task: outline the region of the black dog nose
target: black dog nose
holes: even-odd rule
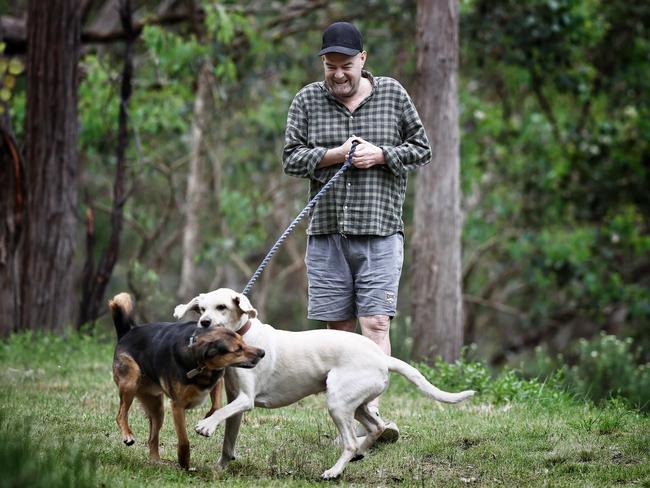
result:
[[[257,355],[259,358],[263,358],[265,355],[265,351],[263,349],[259,349]]]
[[[210,326],[211,324],[211,320],[207,319],[204,319],[200,321],[200,325],[205,328],[211,327]]]

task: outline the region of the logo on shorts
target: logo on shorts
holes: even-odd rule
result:
[[[395,293],[391,292],[386,292],[386,302],[390,304],[394,303],[395,299]]]

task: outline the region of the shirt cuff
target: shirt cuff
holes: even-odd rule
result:
[[[318,165],[327,152],[327,149],[323,147],[316,147],[311,150],[309,155],[309,159],[307,163],[307,167],[309,176],[313,179],[318,181],[322,183],[327,183],[327,178],[326,173],[320,169],[316,169]]]
[[[384,156],[384,160],[388,169],[392,173],[396,176],[400,176],[403,172],[403,168],[397,151],[394,147],[386,146],[380,146],[383,152]]]

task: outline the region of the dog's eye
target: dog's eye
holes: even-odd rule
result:
[[[203,307],[199,307],[199,310],[201,314],[205,312],[205,308]]]
[[[217,305],[216,308],[218,311],[222,311],[226,309],[227,307],[225,305],[221,304],[219,305]]]

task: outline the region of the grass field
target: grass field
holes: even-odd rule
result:
[[[193,471],[183,472],[176,463],[176,439],[169,409],[161,435],[163,464],[154,464],[147,459],[148,422],[139,407],[132,408],[130,420],[137,442],[132,448],[123,445],[115,421],[118,403],[117,392],[111,376],[113,342],[85,336],[56,337],[22,334],[0,343],[0,486],[158,486],[300,486],[321,485],[320,474],[334,463],[339,454],[335,429],[325,409],[323,395],[311,397],[294,406],[276,410],[257,409],[245,416],[238,445],[238,457],[224,473],[212,469],[220,451],[223,427],[210,440],[191,433]],[[414,486],[639,486],[650,487],[650,418],[615,401],[596,407],[543,384],[509,401],[496,401],[493,393],[484,392],[467,404],[443,407],[422,397],[413,386],[393,375],[391,387],[381,403],[384,417],[397,421],[403,434],[396,444],[377,446],[364,460],[350,464],[337,484],[346,486],[391,485]],[[188,431],[206,410],[204,406],[188,414]]]

